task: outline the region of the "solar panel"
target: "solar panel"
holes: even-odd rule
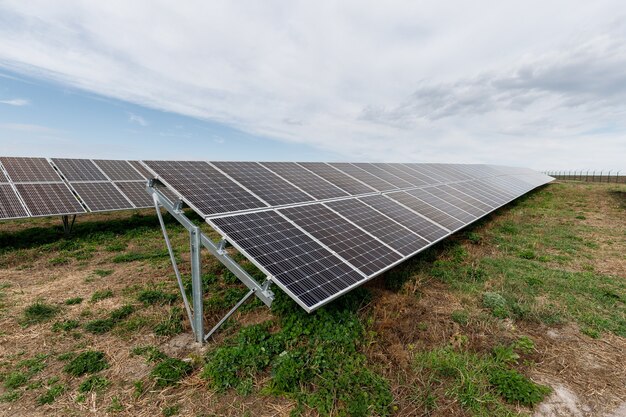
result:
[[[151,179],[155,177],[155,175],[149,171],[146,167],[141,164],[141,162],[137,161],[129,160],[131,161],[127,161],[146,179]]]
[[[46,159],[42,158],[16,157],[0,157],[0,161],[6,170],[11,181],[16,182],[58,182],[62,180],[57,173],[52,167]]]
[[[261,164],[286,180],[290,182],[318,200],[349,196],[348,194],[331,183],[307,170],[293,162],[261,162]]]
[[[330,208],[353,223],[360,227],[403,255],[406,256],[416,252],[422,248],[428,245],[429,242],[396,222],[390,218],[373,209],[367,205],[355,199],[349,199],[330,202],[325,204]]]
[[[71,182],[76,181],[106,181],[107,179],[104,175],[92,161],[87,159],[54,158],[52,158],[52,161],[66,179],[66,180]]]
[[[114,183],[131,202],[134,206],[138,208],[142,208],[153,207],[154,203],[151,195],[147,193],[146,188],[146,181],[122,182],[116,182]],[[171,197],[166,195],[172,201]],[[160,190],[162,191],[166,189]]]
[[[359,200],[365,203],[416,233],[430,242],[436,241],[448,234],[446,230],[438,226],[426,218],[421,216],[415,212],[401,205],[389,198],[381,195],[374,195],[359,198]]]
[[[144,161],[146,165],[159,174],[159,178],[170,188],[183,196],[186,203],[204,217],[216,214],[261,208],[267,205],[225,176],[207,163],[200,161]]]
[[[468,195],[488,206],[492,209],[497,207],[507,201],[507,199],[501,195],[498,195],[490,192],[483,188],[476,187],[476,181],[467,182],[458,184],[450,184],[446,186],[450,188],[464,193]]]
[[[368,276],[372,276],[403,258],[401,255],[352,224],[321,204],[312,204],[314,205],[299,206],[281,209],[279,211],[298,226],[318,240],[352,265]]]
[[[436,196],[427,190],[437,192],[437,190],[432,187],[425,189],[421,189],[409,190],[406,192],[412,196],[416,197],[434,207],[459,220],[464,223],[468,223],[472,221],[477,217],[459,208],[445,200],[446,197],[441,198]]]
[[[248,214],[243,214],[207,220],[211,225],[228,237],[229,241],[252,260],[269,275],[273,277],[274,281],[308,311],[330,300],[361,281],[364,277],[273,210]]]
[[[336,169],[325,163],[308,162],[304,163],[297,163],[303,167],[352,195],[367,194],[375,192],[376,190],[349,176],[343,172]]]
[[[313,197],[306,194],[272,172],[255,162],[211,162],[212,165],[216,167],[252,192],[270,205],[273,206],[313,201]]]
[[[20,201],[17,195],[10,184],[0,184],[0,219],[8,219],[28,217],[28,213]]]
[[[434,184],[438,182],[432,180],[426,181],[419,177],[416,172],[410,172],[410,170],[400,164],[390,163],[375,163],[371,165],[386,171],[403,180],[407,182],[413,186],[421,186],[425,185]]]
[[[453,231],[463,227],[464,223],[453,217],[445,212],[440,210],[424,201],[413,196],[405,192],[388,193],[387,196],[400,203],[412,210],[420,214],[435,223],[442,226],[451,231]]]
[[[328,163],[333,167],[340,170],[354,178],[364,183],[378,191],[383,191],[396,190],[397,187],[381,178],[370,173],[359,167],[355,164],[349,163]]]
[[[460,184],[457,184],[457,187],[451,187],[455,184],[449,185],[441,185],[436,187],[452,196],[461,200],[465,203],[470,205],[470,206],[478,209],[477,213],[479,216],[493,209],[495,206],[486,203],[470,195],[471,190],[463,190],[463,185],[469,187],[470,183],[464,183]],[[481,200],[485,200],[484,196]]]
[[[145,179],[128,161],[122,160],[92,160],[106,175],[111,181],[141,181]]]
[[[402,179],[397,176],[390,173],[382,168],[370,163],[354,163],[354,165],[377,177],[382,179],[388,183],[392,184],[398,188],[408,188],[413,186],[413,184]]]
[[[424,189],[427,192],[443,200],[447,203],[450,204],[475,217],[479,217],[489,210],[486,210],[476,207],[468,200],[471,198],[455,190],[449,188],[454,194],[443,188],[443,186],[435,186]]]
[[[120,210],[133,208],[133,206],[113,184],[108,182],[94,182],[90,183],[80,182],[71,183],[71,187],[75,190],[90,211],[94,212]]]
[[[85,209],[83,207],[69,189],[65,183],[16,183],[15,186],[18,192],[32,216],[66,215],[84,213]]]
[[[0,183],[7,183],[8,181],[7,177],[5,175],[1,169],[0,170]]]
[[[398,164],[400,169],[404,169],[409,171],[413,175],[425,182],[429,184],[442,183],[453,181],[453,179],[449,178],[444,174],[431,169],[427,170],[426,168],[422,167],[422,164]]]

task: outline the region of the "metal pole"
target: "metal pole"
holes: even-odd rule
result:
[[[195,325],[193,320],[193,316],[191,311],[188,299],[185,291],[180,272],[178,268],[174,253],[165,225],[161,212],[157,195],[153,193],[153,198],[155,205],[157,216],[162,229],[163,234],[166,244],[172,265],[176,276],[179,288],[185,307],[186,312],[193,331],[195,334]]]
[[[618,170],[616,174],[616,181],[614,182],[618,183],[619,181],[619,174],[621,171],[622,170]]]
[[[201,232],[199,227],[195,226],[190,231],[191,263],[192,285],[193,311],[194,328],[195,338],[197,342],[202,343],[204,334],[203,327],[203,297],[201,273]]]

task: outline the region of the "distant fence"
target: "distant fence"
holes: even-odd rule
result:
[[[626,183],[626,172],[609,170],[607,171],[582,170],[578,171],[544,171],[543,173],[551,176],[559,180],[579,181],[590,182],[619,183]]]

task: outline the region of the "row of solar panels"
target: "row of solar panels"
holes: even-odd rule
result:
[[[98,212],[150,207],[154,204],[145,189],[147,179],[154,177],[139,161],[72,159],[54,158],[49,160],[44,158],[0,157],[0,219],[76,214],[88,212]]]
[[[307,311],[311,311],[372,278],[485,215],[531,190],[552,180],[549,176],[528,169],[483,165],[433,164],[211,162],[193,161],[142,161],[169,188],[176,192],[190,206]]]

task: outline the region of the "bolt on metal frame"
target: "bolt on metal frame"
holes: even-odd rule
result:
[[[150,180],[147,184],[147,191],[152,195],[156,212],[161,226],[165,241],[181,294],[196,342],[205,343],[239,307],[254,294],[258,298],[269,307],[274,299],[274,294],[270,289],[271,277],[268,277],[264,283],[260,284],[241,267],[236,261],[231,258],[226,249],[227,241],[223,238],[219,243],[215,243],[208,237],[187,217],[182,209],[182,200],[173,203],[155,187],[155,180]],[[250,290],[244,296],[208,333],[204,334],[203,295],[201,273],[201,253],[202,247],[206,248],[210,253],[237,277]],[[192,303],[190,304],[184,289],[182,279],[160,209],[163,206],[189,233],[190,239]]]

